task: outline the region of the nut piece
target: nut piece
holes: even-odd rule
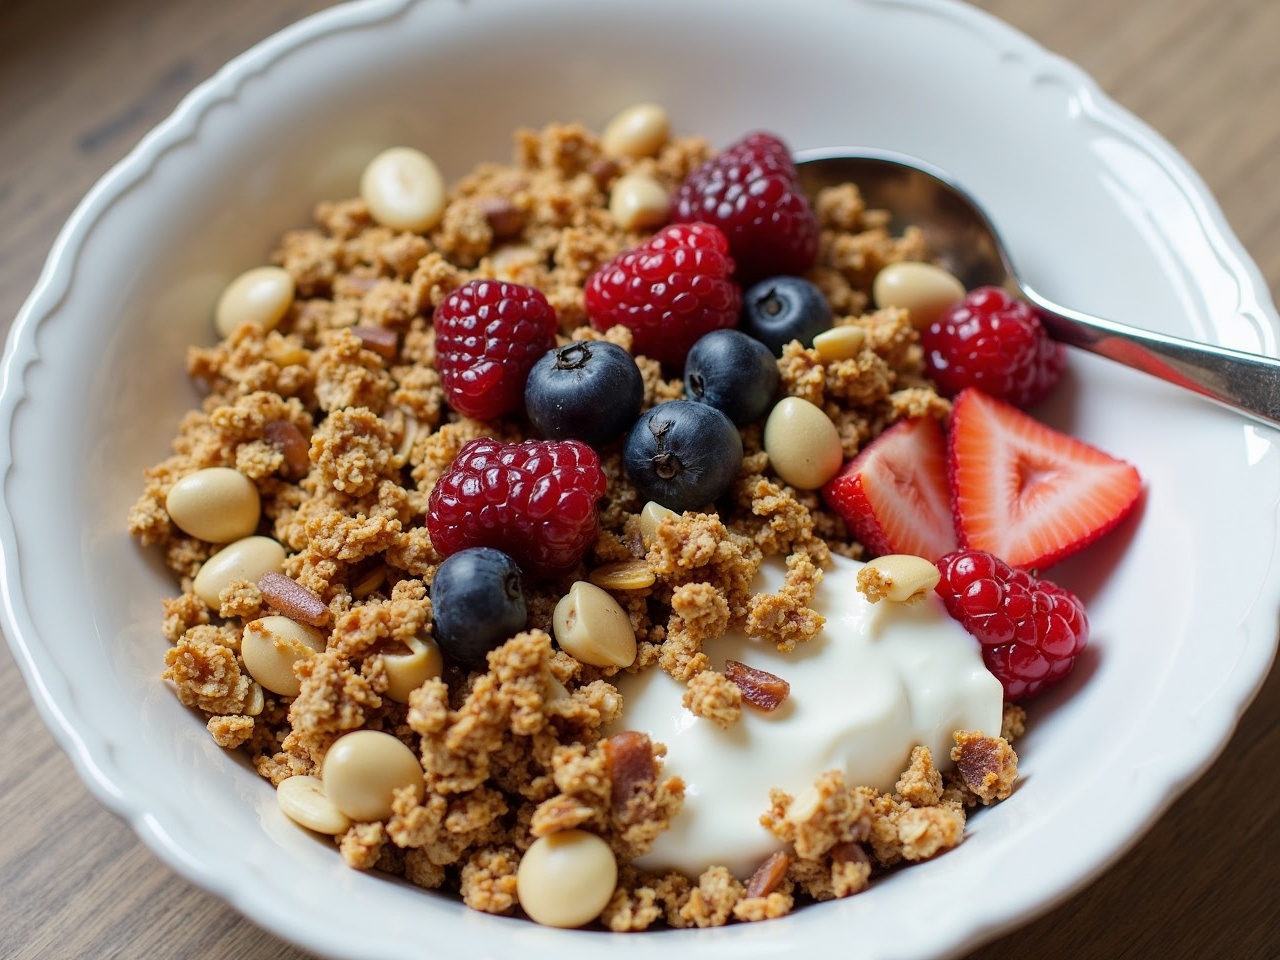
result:
[[[655,156],[666,143],[669,137],[669,119],[667,113],[661,106],[651,103],[640,103],[629,107],[616,114],[603,129],[600,140],[602,151],[608,156],[638,158]]]
[[[391,816],[394,791],[406,787],[413,788],[418,802],[425,795],[425,786],[422,767],[414,751],[392,734],[371,730],[358,730],[340,737],[330,748],[323,761],[321,776],[326,794],[339,810],[355,821],[384,820]]]
[[[318,777],[307,775],[295,775],[281,782],[277,788],[277,800],[282,812],[292,820],[302,826],[322,834],[337,835],[344,833],[352,826],[351,820],[337,808],[325,793],[322,781]]]
[[[576,581],[556,606],[553,613],[553,632],[560,647],[581,662],[595,666],[625,668],[635,661],[637,650],[636,638],[627,614],[612,596],[598,586],[585,581]]]
[[[232,542],[206,560],[194,578],[193,590],[200,599],[213,610],[218,610],[220,606],[219,596],[233,581],[240,580],[256,583],[267,571],[282,571],[286,557],[284,547],[277,541],[268,537],[255,535]]]
[[[897,603],[913,603],[921,600],[936,587],[940,579],[940,572],[936,565],[924,558],[905,554],[888,554],[875,558],[858,571],[857,582],[858,588],[872,604],[882,599]]]
[[[295,424],[286,420],[270,420],[264,426],[263,437],[264,441],[282,453],[284,460],[282,472],[286,479],[297,480],[305,476],[310,468],[309,443]]]
[[[791,857],[783,851],[778,851],[765,860],[753,874],[746,885],[745,898],[752,899],[762,897],[766,897],[774,891],[785,877],[791,863]]]
[[[388,680],[387,697],[396,702],[407,703],[411,692],[427,680],[441,676],[443,669],[442,655],[434,638],[413,636],[405,639],[403,651],[385,652],[381,655]]]
[[[846,324],[831,328],[814,336],[813,347],[825,363],[856,358],[865,346],[867,335],[865,329],[856,325]]]
[[[226,467],[212,467],[195,471],[174,483],[166,497],[165,506],[172,522],[186,534],[211,543],[228,543],[252,535],[257,528],[261,513],[260,495],[256,485],[245,475],[234,469]]]
[[[622,229],[628,231],[643,231],[659,227],[667,222],[670,208],[670,199],[664,186],[652,177],[642,174],[627,174],[614,181],[610,195],[609,210],[614,221]]]
[[[373,218],[381,225],[397,230],[425,232],[435,227],[443,217],[446,196],[444,180],[435,163],[425,154],[412,147],[391,147],[373,158],[363,171],[360,183],[360,194]]]
[[[277,326],[294,301],[295,285],[292,275],[279,266],[261,266],[246,271],[232,280],[221,294],[215,308],[215,329],[220,336],[226,337],[242,324],[249,323],[268,331]]]
[[[838,473],[844,460],[838,429],[824,411],[812,403],[799,397],[789,396],[778,402],[770,413],[764,428],[763,445],[775,472],[787,483],[800,490],[814,490],[821,487]]]
[[[873,298],[878,308],[897,307],[907,309],[914,328],[923,330],[941,315],[944,310],[965,296],[965,289],[960,280],[944,269],[929,263],[916,261],[901,261],[884,266],[873,281]]]
[[[748,666],[736,660],[726,659],[725,664],[724,675],[742,690],[743,698],[749,703],[765,711],[773,711],[789,696],[790,686],[788,682],[771,673]]]
[[[578,829],[569,829],[536,839],[524,854],[517,871],[517,896],[522,908],[537,923],[553,927],[570,928],[581,926],[596,918],[612,898],[617,882],[617,862],[608,844],[597,835]]]
[[[257,586],[265,601],[281,615],[314,627],[326,626],[332,617],[329,608],[320,597],[294,580],[277,571],[268,571],[259,578]]]
[[[631,560],[605,564],[590,571],[588,577],[590,582],[606,590],[639,590],[651,586],[656,580],[656,575],[644,560]]]
[[[647,501],[641,511],[639,517],[639,524],[642,540],[652,540],[662,521],[667,518],[678,518],[680,514],[654,501]]]
[[[293,670],[295,664],[325,650],[327,640],[318,630],[283,616],[273,615],[255,620],[245,625],[241,641],[241,655],[251,676],[266,689],[281,696],[296,697],[300,688],[300,682]]]

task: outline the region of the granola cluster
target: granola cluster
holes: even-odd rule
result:
[[[430,584],[440,561],[422,522],[429,494],[464,443],[478,436],[523,440],[525,428],[516,418],[480,423],[449,410],[434,365],[433,310],[450,291],[474,278],[492,277],[538,287],[557,310],[560,342],[601,337],[630,349],[628,330],[593,331],[587,324],[582,289],[592,271],[646,235],[621,228],[607,210],[610,183],[639,171],[672,189],[713,151],[701,138],[672,138],[651,158],[606,157],[597,135],[576,123],[516,132],[513,162],[483,164],[451,187],[440,225],[424,234],[381,227],[359,198],[319,203],[311,227],[285,233],[271,259],[293,278],[295,298],[278,327],[241,325],[214,345],[190,348],[186,370],[206,393],[200,407],[183,416],[169,456],[146,471],[144,490],[127,517],[131,534],[164,557],[180,588],[163,608],[164,677],[223,747],[243,750],[271,783],[318,773],[331,744],[351,730],[379,730],[402,740],[421,759],[425,792],[398,791],[389,818],[353,824],[334,838],[351,867],[393,872],[422,887],[451,889],[477,911],[516,912],[516,874],[523,853],[538,837],[580,828],[606,840],[620,864],[618,887],[599,920],[611,930],[704,926],[781,916],[797,904],[857,894],[876,872],[931,857],[961,841],[968,808],[1008,796],[1017,767],[1009,741],[1022,722],[1013,707],[1001,737],[957,731],[954,772],[944,778],[926,748],[917,748],[893,791],[883,794],[829,772],[795,798],[779,790],[760,798],[761,820],[785,848],[745,878],[712,864],[698,877],[647,874],[632,865],[681,808],[684,783],[662,772],[663,747],[635,731],[615,731],[623,706],[608,669],[578,662],[551,640],[553,608],[574,578],[604,585],[625,610],[638,642],[633,671],[661,669],[687,685],[685,706],[722,727],[737,723],[763,687],[786,696],[767,680],[742,681],[713,669],[703,647],[733,627],[790,651],[823,629],[810,603],[832,551],[856,558],[862,550],[815,492],[794,490],[772,473],[759,426],[743,428],[744,462],[721,512],[665,516],[647,536],[617,443],[600,451],[610,485],[600,505],[599,532],[580,572],[557,582],[527,582],[528,627],[489,655],[487,668],[466,673],[450,665],[400,701],[391,697],[390,659],[433,631]],[[927,254],[919,232],[890,235],[886,213],[866,209],[854,185],[827,189],[814,199],[822,230],[820,262],[811,275],[833,305],[837,324],[859,326],[866,336],[856,357],[831,361],[793,341],[779,360],[783,392],[817,404],[836,425],[846,459],[901,417],[946,417],[949,407],[924,378],[918,339],[905,310],[869,310],[868,288],[882,265]],[[232,467],[253,481],[262,502],[261,532],[284,545],[287,584],[235,580],[210,603],[196,591],[195,575],[218,547],[181,532],[166,513],[166,496],[178,480],[207,467]],[[241,653],[246,623],[277,613],[309,620],[324,648],[297,663],[297,696],[274,694],[255,682]],[[645,408],[683,396],[681,380],[640,355]],[[753,594],[750,583],[768,556],[785,557],[786,581],[776,593]]]

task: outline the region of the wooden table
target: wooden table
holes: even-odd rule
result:
[[[192,87],[229,58],[285,24],[330,4],[317,0],[0,0],[0,320],[6,328],[30,289],[57,231],[83,193]],[[204,960],[298,960],[306,955],[256,928],[218,900],[177,877],[89,795],[45,728],[6,648],[0,662],[0,957],[16,960],[200,957]],[[1087,69],[1107,91],[1169,138],[1206,179],[1243,243],[1260,265],[1274,296],[1280,289],[1280,1],[1262,0],[983,0],[981,5]],[[1048,960],[1121,958],[1280,958],[1276,892],[1280,887],[1280,772],[1280,671],[1275,671],[1220,759],[1119,863],[1066,904],[971,955],[986,960],[1032,957]],[[1079,817],[1103,817],[1103,810],[1081,809]]]

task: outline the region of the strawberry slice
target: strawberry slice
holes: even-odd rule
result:
[[[957,536],[963,546],[991,552],[1016,568],[1043,568],[1081,549],[1115,527],[1135,507],[1143,485],[1137,470],[1131,465],[1036,420],[1021,411],[972,387],[955,397],[949,425],[947,471]]]
[[[957,547],[947,486],[945,438],[937,421],[926,417],[899,421],[861,450],[821,492],[828,506],[841,516],[854,535],[875,556],[902,552],[935,561]]]

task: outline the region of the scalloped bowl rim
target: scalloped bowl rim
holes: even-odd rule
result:
[[[1001,901],[983,903],[963,917],[951,915],[933,932],[915,932],[908,945],[920,955],[943,955],[980,942],[1043,911],[1072,893],[1121,855],[1221,751],[1267,673],[1275,652],[1275,626],[1280,604],[1280,581],[1269,568],[1260,571],[1252,602],[1237,626],[1241,639],[1234,667],[1199,707],[1197,738],[1133,771],[1127,802],[1092,845],[1064,852],[1058,869],[1020,878],[1018,888]],[[327,9],[282,30],[235,59],[195,89],[86,195],[60,233],[34,289],[9,334],[3,370],[2,414],[5,502],[9,508],[16,428],[28,397],[27,380],[47,359],[40,353],[40,328],[74,287],[80,253],[108,209],[142,182],[167,153],[199,134],[209,112],[244,95],[250,80],[319,40],[349,30],[384,27],[420,4],[410,0],[364,0]],[[274,907],[257,878],[249,884],[190,847],[171,810],[147,808],[135,795],[129,772],[120,768],[114,748],[98,736],[91,718],[79,714],[74,691],[76,678],[62,676],[48,658],[29,606],[35,596],[22,581],[21,544],[10,509],[0,520],[4,631],[43,719],[99,801],[128,821],[143,841],[176,872],[225,899],[261,925],[316,952],[340,956],[358,956],[363,944],[328,927],[318,932]],[[1237,283],[1237,313],[1253,322],[1243,349],[1271,350],[1280,324],[1259,273],[1239,244],[1201,180],[1164,140],[1102,93],[1080,70],[986,13],[942,0],[920,0],[894,5],[871,0],[848,0],[852,7],[880,8],[878,15],[890,17],[918,14],[946,18],[1071,89],[1076,106],[1100,126],[1110,128],[1151,161],[1194,210],[1202,237]],[[611,940],[609,947],[638,955],[671,947],[673,935],[711,955],[765,955],[781,949],[777,940],[740,926],[727,931],[687,932]],[[498,945],[520,943],[569,956],[601,946],[597,936],[536,930],[494,940]],[[466,938],[514,928],[514,922],[469,917],[459,910],[460,932]],[[795,942],[833,932],[829,924],[787,924]],[[1260,459],[1271,454],[1269,435],[1245,426],[1265,450]],[[870,943],[868,956],[889,956],[889,944]],[[1274,515],[1269,530],[1275,543]]]

